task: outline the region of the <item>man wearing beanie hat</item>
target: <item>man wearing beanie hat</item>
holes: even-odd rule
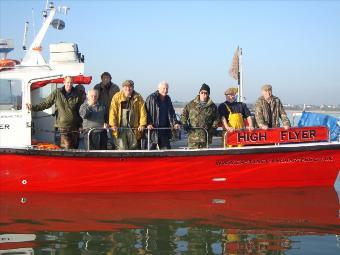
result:
[[[224,129],[228,132],[232,132],[237,129],[241,129],[244,128],[244,120],[246,119],[248,123],[248,128],[250,131],[254,129],[250,111],[245,103],[239,102],[236,101],[236,95],[239,89],[232,87],[225,90],[226,101],[220,104],[218,108],[219,115]]]
[[[113,96],[111,104],[109,118],[109,123],[113,130],[113,136],[115,137],[117,149],[124,150],[136,149],[140,148],[140,141],[143,135],[143,131],[147,124],[147,117],[145,105],[144,101],[141,95],[137,93],[134,89],[134,82],[131,80],[127,80],[122,83],[122,90]],[[120,129],[118,133],[119,127]]]
[[[210,97],[210,87],[204,83],[201,87],[199,91],[199,95],[185,106],[182,113],[181,117],[181,121],[185,130],[188,132],[188,148],[205,148],[207,144],[212,142],[212,137],[214,132],[218,125],[218,117],[217,106],[213,102]],[[206,133],[204,129],[208,131],[208,138]],[[203,129],[197,129],[199,128],[205,128]]]
[[[268,84],[263,85],[261,90],[263,95],[256,101],[255,108],[255,117],[257,125],[261,128],[265,130],[271,128],[280,127],[280,118],[284,128],[287,129],[290,127],[290,123],[289,119],[279,98],[272,94],[272,86]]]

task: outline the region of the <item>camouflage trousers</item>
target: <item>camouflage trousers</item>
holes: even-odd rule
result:
[[[190,149],[194,149],[207,148],[207,143],[205,142],[190,142],[189,140],[188,145],[188,146]]]
[[[207,146],[207,138],[205,132],[203,132],[200,130],[196,130],[194,131],[190,131],[188,135],[188,147],[191,149],[206,148]]]
[[[60,133],[60,147],[64,149],[77,149],[79,145],[79,133],[78,128],[58,128],[58,129]]]

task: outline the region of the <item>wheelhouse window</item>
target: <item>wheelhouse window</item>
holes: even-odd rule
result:
[[[21,110],[22,108],[22,82],[19,80],[10,80],[0,79],[0,110]]]

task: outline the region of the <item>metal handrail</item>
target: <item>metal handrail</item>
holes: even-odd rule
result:
[[[106,128],[102,127],[100,128],[91,128],[87,130],[87,150],[90,150],[90,134],[95,130],[106,130],[106,131],[110,130],[114,131],[113,128]],[[123,130],[137,130],[138,128],[121,127],[118,127],[117,129],[118,131]]]
[[[158,128],[154,127],[151,129],[147,128],[147,149],[150,150],[150,145],[151,147],[150,143],[151,137],[150,139],[151,133],[151,131],[156,130],[171,130],[174,128],[168,127],[164,127]]]
[[[223,147],[226,148],[227,142],[226,143],[228,132],[227,130],[222,130],[226,132],[224,133],[223,138]]]
[[[166,128],[168,127],[156,128],[155,127],[151,129],[147,129],[147,138],[148,146],[147,150],[150,150],[150,139],[151,131],[154,130],[171,130],[175,128],[170,127]],[[90,148],[90,137],[91,133],[95,130],[112,130],[113,132],[113,128],[92,128],[87,130],[87,150],[91,149]],[[209,135],[207,129],[200,127],[190,127],[190,129],[200,129],[205,131],[206,135],[206,148],[209,148]],[[120,130],[136,130],[139,128],[130,128],[124,127],[120,127],[116,129],[119,131]],[[181,127],[180,129],[182,129]]]
[[[204,131],[205,131],[206,135],[206,148],[209,148],[209,137],[208,130],[206,128],[200,127],[190,127],[190,129],[200,129]]]
[[[169,127],[165,127],[157,128],[153,127],[152,129],[148,129],[148,134],[147,138],[148,144],[148,150],[150,150],[150,139],[151,131],[154,130],[172,130],[175,128]],[[207,129],[200,127],[190,127],[190,129],[200,129],[205,131],[206,135],[206,140],[207,140],[206,144],[206,148],[209,148],[209,135]],[[182,127],[179,129],[183,129]]]

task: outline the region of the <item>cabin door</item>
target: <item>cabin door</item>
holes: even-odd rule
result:
[[[23,147],[31,145],[31,115],[24,104],[25,104],[24,99],[27,92],[23,90],[23,82],[19,80],[0,79],[0,147],[12,148],[13,147]]]

